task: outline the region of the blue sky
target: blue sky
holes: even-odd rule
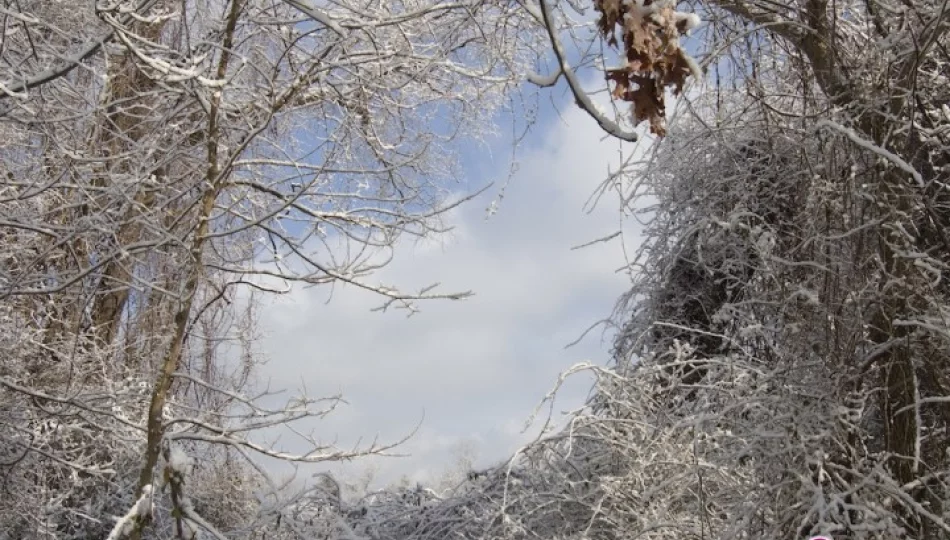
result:
[[[367,459],[332,469],[352,478],[372,467],[378,486],[406,477],[415,481],[434,481],[463,454],[481,467],[505,458],[538,431],[521,432],[529,416],[563,371],[578,362],[608,363],[610,343],[598,329],[567,350],[588,326],[608,316],[616,300],[628,285],[628,277],[615,271],[625,264],[619,241],[574,251],[572,247],[617,231],[621,225],[616,198],[606,197],[594,211],[585,211],[585,203],[606,175],[634,146],[603,138],[595,123],[568,102],[562,88],[544,92],[539,120],[517,152],[518,172],[509,180],[496,214],[485,212],[507,180],[511,156],[511,126],[502,119],[500,134],[488,148],[476,147],[463,157],[467,175],[464,188],[496,182],[493,188],[447,217],[454,230],[438,241],[406,245],[377,279],[409,289],[440,281],[444,290],[474,290],[475,296],[462,302],[424,302],[421,312],[407,319],[404,312],[373,313],[380,299],[353,288],[309,288],[266,302],[260,314],[265,337],[259,348],[271,359],[260,374],[274,388],[306,388],[311,395],[342,393],[349,404],[316,426],[299,426],[345,446],[376,437],[385,442],[403,437],[422,422],[416,435],[400,449],[409,457]],[[582,405],[591,381],[580,376],[562,388],[556,412]],[[636,251],[637,231],[626,224],[625,239],[628,252]],[[288,437],[281,442],[290,451],[296,444]],[[546,101],[559,103],[558,111]]]

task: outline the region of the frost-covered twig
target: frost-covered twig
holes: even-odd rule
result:
[[[889,162],[910,175],[919,187],[924,187],[925,185],[922,175],[911,165],[899,156],[887,150],[860,136],[852,129],[841,125],[831,120],[824,119],[817,122],[816,127],[831,129],[845,136],[855,144],[883,158]]]
[[[624,130],[618,123],[611,119],[595,104],[584,90],[576,74],[566,58],[566,52],[558,35],[559,31],[555,23],[551,9],[548,5],[547,0],[539,0],[540,9],[543,17],[544,25],[551,43],[552,48],[559,65],[559,73],[563,75],[568,84],[577,105],[596,121],[605,132],[619,139],[630,142],[636,142],[639,137],[637,133]],[[549,82],[540,78],[539,82]]]

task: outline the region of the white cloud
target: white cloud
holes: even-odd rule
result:
[[[616,231],[620,224],[615,200],[606,200],[589,215],[582,210],[587,199],[606,175],[608,166],[619,163],[619,142],[602,140],[595,123],[574,108],[535,132],[536,143],[520,153],[520,171],[507,187],[499,212],[487,220],[485,209],[497,189],[456,211],[449,220],[457,228],[443,244],[408,246],[378,278],[410,289],[439,281],[446,290],[473,290],[477,295],[462,302],[437,302],[421,304],[422,312],[408,319],[400,312],[370,313],[381,300],[354,288],[336,288],[328,304],[329,289],[302,289],[267,304],[260,315],[267,335],[261,347],[271,359],[263,374],[275,388],[306,386],[312,394],[343,392],[350,404],[317,427],[325,439],[351,445],[359,436],[392,440],[408,433],[425,413],[421,430],[402,449],[412,457],[374,461],[380,482],[391,481],[404,474],[418,478],[438,474],[453,462],[458,446],[475,447],[482,465],[505,457],[528,438],[519,428],[562,371],[583,360],[606,364],[609,344],[601,343],[601,332],[593,332],[575,348],[563,348],[591,324],[605,317],[627,285],[626,278],[613,272],[625,262],[616,242],[573,251],[569,248]],[[581,405],[590,382],[583,378],[565,386],[558,409]]]

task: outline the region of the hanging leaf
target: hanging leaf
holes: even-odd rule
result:
[[[631,103],[632,116],[636,124],[649,120],[652,133],[662,137],[666,133],[664,95],[666,87],[673,87],[674,96],[681,92],[689,75],[700,76],[698,67],[682,48],[678,39],[698,24],[698,18],[693,14],[677,12],[671,0],[596,0],[595,7],[600,14],[598,26],[602,35],[611,47],[619,47],[616,37],[619,28],[623,42],[623,52],[627,63],[621,67],[606,70],[606,79],[614,84],[610,94],[615,98]]]

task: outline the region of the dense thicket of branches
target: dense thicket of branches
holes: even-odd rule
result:
[[[848,538],[946,538],[949,534],[947,434],[950,355],[950,292],[945,279],[950,256],[950,183],[946,78],[948,14],[943,3],[830,3],[812,0],[782,8],[769,4],[718,2],[707,6],[711,41],[730,52],[713,63],[724,83],[697,101],[639,178],[657,200],[637,282],[621,312],[631,314],[617,342],[618,368],[638,382],[649,372],[655,379],[651,399],[659,405],[652,422],[661,429],[687,430],[680,450],[694,453],[693,484],[680,493],[695,493],[695,521],[687,530],[725,536],[786,537],[822,532]]]
[[[950,143],[947,75],[950,17],[943,2],[833,2],[806,0],[790,3],[712,1],[696,6],[708,22],[701,35],[709,52],[710,88],[691,101],[651,158],[632,169],[627,192],[649,203],[647,241],[635,266],[636,283],[621,305],[614,369],[603,373],[588,415],[576,418],[570,441],[550,443],[564,455],[576,455],[576,440],[596,440],[598,459],[583,459],[586,481],[599,485],[572,519],[646,538],[792,538],[827,532],[838,538],[950,538],[950,460],[947,455],[950,390],[950,297],[946,279],[950,254]]]

